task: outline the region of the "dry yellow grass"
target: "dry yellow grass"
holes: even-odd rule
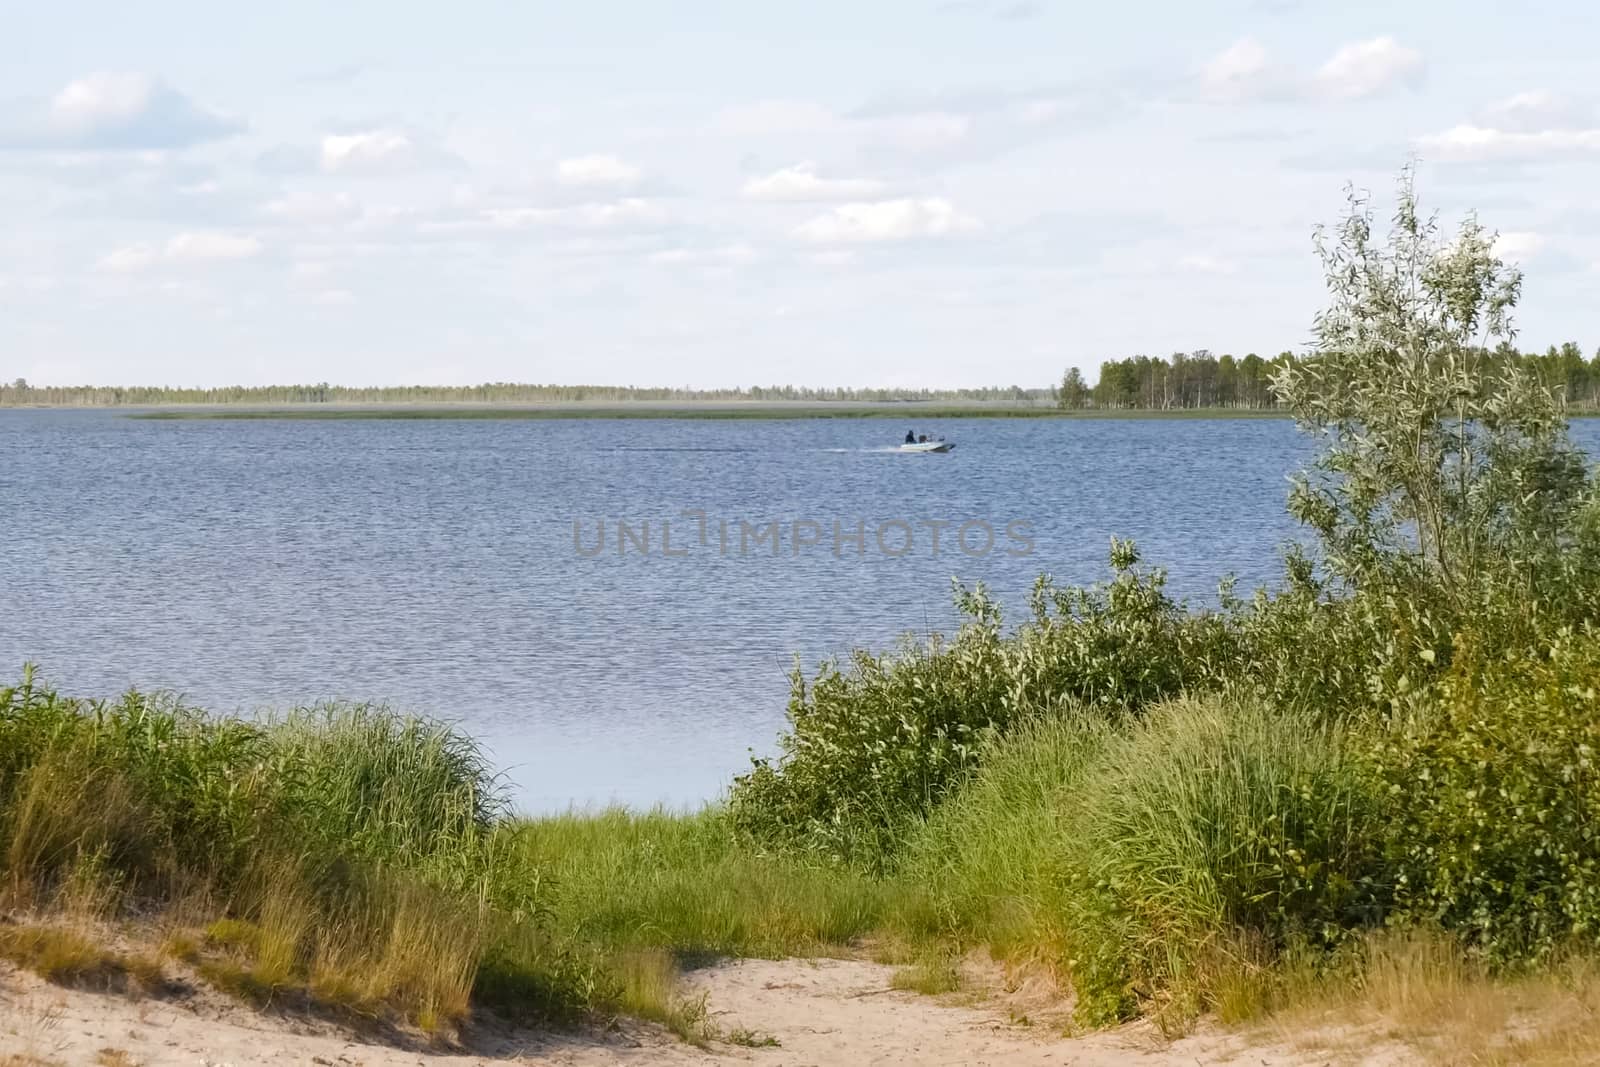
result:
[[[59,985],[80,986],[135,993],[159,987],[165,979],[159,961],[137,954],[126,954],[106,948],[102,936],[95,931],[61,923],[22,924],[0,927],[0,957]]]
[[[685,997],[679,986],[679,967],[671,954],[658,948],[619,953],[613,960],[611,968],[620,984],[619,1009],[626,1014],[661,1023],[685,1041],[703,1047],[719,1036],[710,1018],[706,996]]]
[[[1457,1067],[1472,1065],[1548,1067],[1600,1063],[1600,965],[1592,956],[1575,955],[1529,977],[1495,978],[1445,937],[1415,933],[1387,933],[1369,938],[1354,982],[1347,976],[1324,982],[1307,981],[1281,994],[1285,1005],[1259,1024],[1280,1039],[1310,1052],[1331,1053],[1358,1063],[1374,1046],[1402,1047],[1418,1062]]]

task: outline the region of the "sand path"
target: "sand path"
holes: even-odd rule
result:
[[[1102,1067],[1126,1064],[1160,1067],[1228,1062],[1255,1067],[1337,1062],[1308,1050],[1261,1046],[1234,1035],[1205,1033],[1168,1044],[1143,1026],[1069,1039],[1054,1026],[1022,1022],[1014,1004],[921,996],[889,989],[892,968],[855,960],[732,962],[695,972],[685,980],[691,991],[706,993],[712,1017],[724,1035],[743,1028],[756,1038],[773,1037],[776,1047],[747,1047],[725,1043],[699,1050],[651,1027],[631,1026],[605,1033],[549,1035],[515,1031],[474,1033],[467,1050],[441,1051],[410,1043],[395,1035],[388,1045],[357,1037],[332,1023],[260,1013],[204,991],[174,1000],[137,1000],[49,986],[30,975],[0,969],[0,1067],[51,1065],[241,1067],[288,1064],[342,1067],[459,1067],[508,1063],[592,1067],[642,1064],[798,1067],[805,1065],[986,1065]]]

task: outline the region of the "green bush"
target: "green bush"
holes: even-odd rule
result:
[[[1187,1015],[1212,1005],[1220,984],[1242,969],[1268,962],[1290,945],[1335,945],[1352,929],[1376,923],[1383,900],[1381,831],[1375,790],[1350,755],[1344,733],[1303,714],[1282,713],[1251,699],[1216,697],[1167,703],[1105,745],[1094,765],[1073,784],[1064,800],[1067,823],[1058,846],[1063,850],[1062,927],[1067,941],[1082,1020],[1097,1024],[1125,1017],[1142,1005]]]
[[[1452,630],[1462,622],[1424,594],[1378,589],[1333,592],[1311,581],[1301,559],[1291,557],[1287,588],[1272,595],[1260,591],[1250,603],[1232,605],[1231,616],[1237,631],[1241,662],[1228,676],[1216,678],[1216,685],[1251,691],[1268,704],[1338,720],[1390,715],[1397,697],[1423,686],[1450,663]]]
[[[854,653],[846,666],[826,662],[810,682],[796,670],[779,759],[757,759],[749,773],[736,779],[729,800],[734,823],[760,840],[795,845],[876,868],[889,866],[905,835],[980,763],[986,741],[1035,715],[1074,702],[1106,709],[1132,709],[1230,673],[1240,655],[1228,616],[1188,611],[1165,593],[1163,572],[1144,573],[1131,543],[1112,543],[1113,580],[1099,587],[1058,589],[1042,578],[1033,592],[1033,618],[1009,635],[1003,635],[999,611],[980,588],[970,593],[958,588],[956,601],[968,620],[951,641],[904,645],[897,654]]]
[[[1554,637],[1542,656],[1487,656],[1472,641],[1465,641],[1451,672],[1429,691],[1418,694],[1373,747],[1371,758],[1391,800],[1385,821],[1396,872],[1396,920],[1436,923],[1456,932],[1470,945],[1498,962],[1539,960],[1574,941],[1600,946],[1600,639],[1568,631]]]

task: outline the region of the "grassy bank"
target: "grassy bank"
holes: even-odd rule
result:
[[[1485,680],[1457,670],[1413,705],[1403,730],[1280,710],[1249,691],[1157,699],[1136,716],[1079,701],[1033,711],[978,740],[969,767],[869,865],[797,839],[783,846],[750,831],[743,798],[693,814],[607,812],[526,819],[510,815],[472,742],[439,726],[364,707],[319,708],[261,724],[220,720],[136,693],[110,704],[69,700],[32,679],[0,692],[0,910],[0,956],[64,984],[159,994],[175,977],[193,976],[249,1002],[449,1035],[484,1011],[543,1026],[628,1015],[660,1021],[691,1041],[720,1037],[703,1002],[680,994],[677,975],[718,957],[869,953],[902,966],[895,984],[929,994],[960,988],[958,961],[977,951],[1077,992],[1076,1022],[1089,1027],[1145,1014],[1176,1034],[1207,1012],[1232,1025],[1291,1028],[1300,1020],[1361,1016],[1429,1047],[1476,1015],[1500,1013],[1496,1040],[1556,1003],[1564,1014],[1533,1027],[1554,1048],[1597,1049],[1574,1004],[1600,1004],[1585,884],[1593,806],[1583,750],[1600,744],[1587,696],[1600,684],[1600,644],[1586,638]],[[1443,752],[1492,707],[1503,726],[1487,769]],[[1482,808],[1482,825],[1455,818],[1455,807],[1520,766],[1522,786]],[[1471,886],[1451,909],[1436,906],[1449,885]],[[1505,1062],[1550,1062],[1525,1045]],[[1517,811],[1540,792],[1548,799],[1538,816]],[[1488,884],[1487,873],[1511,871],[1518,884]],[[1434,786],[1414,788],[1424,757]]]
[[[719,955],[797,955],[838,949],[873,927],[882,911],[883,887],[803,858],[766,856],[750,851],[716,810],[693,816],[617,812],[532,820],[512,818],[485,759],[471,739],[440,725],[358,705],[314,708],[262,723],[213,718],[160,697],[131,693],[114,702],[72,700],[27,674],[0,693],[0,912],[16,920],[0,928],[0,956],[61,981],[107,987],[154,986],[178,969],[253,1002],[334,1012],[357,1022],[389,1021],[447,1034],[484,1007],[523,1022],[560,1023],[622,1012],[663,1021],[691,1038],[707,1035],[703,1011],[678,999],[673,980],[682,965]]]

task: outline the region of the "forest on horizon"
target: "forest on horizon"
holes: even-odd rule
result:
[[[1166,410],[1225,409],[1274,410],[1281,407],[1271,388],[1272,375],[1286,365],[1305,358],[1287,350],[1267,359],[1252,353],[1243,357],[1198,350],[1162,358],[1142,355],[1101,362],[1098,379],[1091,387],[1077,368],[1069,368],[1056,392],[1058,406],[1070,410]],[[1526,368],[1574,409],[1600,409],[1600,348],[1588,361],[1576,341],[1551,346],[1544,352],[1520,352],[1505,342],[1483,355],[1489,360]]]
[[[1199,349],[1163,357],[1143,355],[1101,361],[1097,380],[1091,385],[1078,367],[1069,368],[1058,385],[1051,387],[1004,386],[945,389],[818,387],[779,385],[717,389],[539,384],[501,382],[467,386],[343,386],[327,384],[201,387],[133,386],[33,386],[21,378],[0,382],[0,407],[134,407],[172,405],[287,404],[394,404],[447,403],[523,404],[755,402],[878,403],[941,401],[1028,408],[1054,407],[1066,410],[1275,410],[1280,406],[1271,389],[1272,374],[1290,362],[1306,358],[1287,350],[1266,358],[1251,352],[1241,357]],[[1600,348],[1587,360],[1580,345],[1570,341],[1542,352],[1521,352],[1504,342],[1485,356],[1525,368],[1562,397],[1569,409],[1600,410]]]

